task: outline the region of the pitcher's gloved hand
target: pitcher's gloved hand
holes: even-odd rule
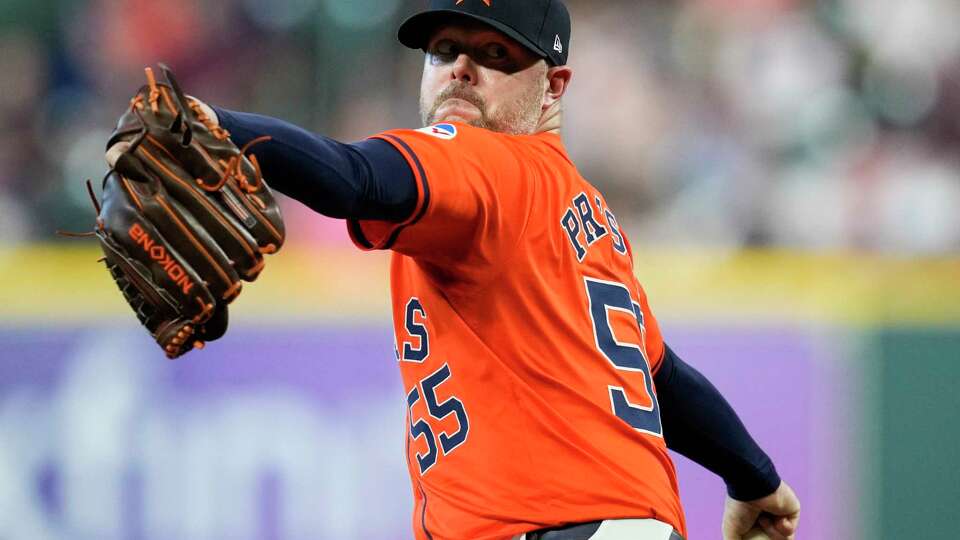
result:
[[[245,155],[249,147],[265,139],[255,139],[239,150],[205,104],[184,95],[169,69],[160,64],[168,84],[157,83],[150,68],[145,68],[148,83],[137,92],[108,142],[106,158],[111,168],[103,180],[103,203],[98,209],[96,234],[103,249],[108,269],[139,319],[171,359],[224,335],[227,327],[227,306],[240,293],[242,281],[254,281],[264,266],[263,255],[276,252],[284,243],[284,226],[279,207],[263,179],[255,155]]]

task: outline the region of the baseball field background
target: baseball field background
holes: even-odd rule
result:
[[[0,10],[0,540],[400,540],[410,538],[411,494],[403,458],[404,399],[389,329],[387,254],[363,254],[349,246],[343,225],[284,200],[290,241],[232,306],[228,336],[175,362],[166,361],[127,307],[101,264],[95,241],[57,239],[54,229],[90,230],[94,218],[82,181],[103,176],[102,146],[148,63],[169,62],[188,92],[218,105],[280,116],[330,136],[352,141],[387,128],[415,125],[420,55],[394,44],[394,27],[418,3],[390,0],[3,1]],[[671,347],[717,385],[802,499],[801,540],[944,540],[958,537],[952,521],[960,502],[960,36],[960,5],[951,0],[793,0],[572,1],[574,82],[566,101],[564,139],[584,174],[603,190],[636,249],[636,270]],[[718,539],[725,487],[713,475],[677,456],[682,495],[692,540]]]

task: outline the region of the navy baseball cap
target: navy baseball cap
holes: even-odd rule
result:
[[[437,25],[454,17],[465,17],[486,23],[515,40],[543,58],[551,65],[566,65],[568,57],[571,28],[569,12],[561,0],[430,0],[428,8],[417,13],[407,19],[398,29],[398,39],[405,46],[415,49],[425,49],[433,31]]]

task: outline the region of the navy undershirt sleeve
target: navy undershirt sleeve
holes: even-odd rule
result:
[[[665,346],[663,359],[658,372],[654,377],[666,445],[671,449],[687,457],[723,478],[730,496],[735,499],[745,501],[764,497],[774,492],[780,484],[780,478],[771,460],[751,437],[733,409],[714,386],[698,371],[681,360],[669,347]]]
[[[272,139],[252,146],[248,152],[254,154],[270,187],[329,217],[402,222],[413,213],[418,196],[414,173],[401,153],[386,141],[374,139],[348,144],[309,132],[299,127],[275,118],[213,107],[221,126],[231,134],[231,140],[239,147],[258,137],[268,135]]]

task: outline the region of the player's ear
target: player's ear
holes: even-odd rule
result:
[[[568,87],[574,71],[568,66],[554,66],[548,68],[546,77],[548,83],[545,90],[544,103],[545,108],[552,105],[561,99]]]

